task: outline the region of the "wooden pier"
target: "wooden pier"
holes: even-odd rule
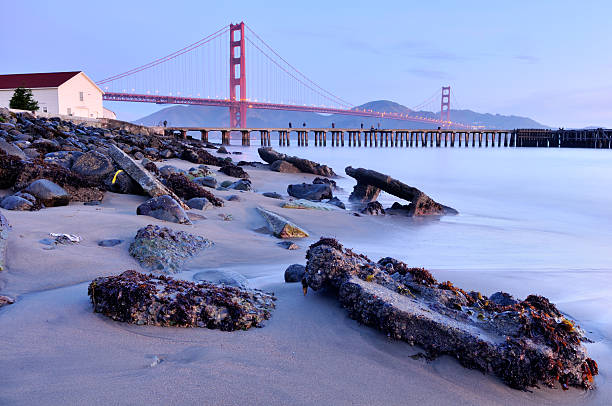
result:
[[[309,142],[316,147],[345,147],[463,147],[535,147],[558,148],[589,148],[610,149],[612,145],[612,130],[608,129],[560,130],[540,129],[491,130],[411,129],[348,129],[326,128],[248,128],[180,127],[169,127],[164,129],[166,135],[172,135],[184,138],[188,137],[188,132],[199,132],[202,142],[209,142],[209,133],[220,133],[222,145],[230,145],[231,134],[241,134],[242,146],[249,146],[252,138],[259,139],[262,146],[272,146],[271,134],[277,134],[278,146],[290,146],[294,140],[297,146],[309,146]]]

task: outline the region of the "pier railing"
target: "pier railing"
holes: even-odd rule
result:
[[[278,146],[290,146],[294,140],[297,146],[302,146],[363,147],[538,147],[557,148],[561,147],[611,149],[612,130],[608,129],[560,130],[540,129],[489,130],[413,129],[372,129],[303,128],[248,128],[184,127],[167,127],[164,134],[187,138],[189,132],[199,132],[202,142],[208,142],[210,133],[220,133],[222,145],[230,145],[231,133],[240,133],[243,146],[249,146],[253,137],[260,138],[260,145],[272,146],[271,134],[277,133]]]

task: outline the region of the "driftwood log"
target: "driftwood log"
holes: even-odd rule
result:
[[[406,208],[408,215],[413,216],[442,215],[459,213],[454,209],[436,202],[427,195],[418,189],[382,173],[375,171],[362,168],[353,168],[349,166],[345,168],[346,174],[356,179],[357,183],[348,200],[368,203],[376,200],[381,190],[400,198],[411,202]]]

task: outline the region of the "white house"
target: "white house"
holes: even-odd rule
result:
[[[21,87],[31,89],[34,98],[38,103],[40,112],[44,113],[93,118],[100,118],[104,116],[104,110],[102,104],[103,91],[86,75],[81,71],[68,72],[38,73],[0,75],[0,107],[9,107],[9,102],[16,88]]]

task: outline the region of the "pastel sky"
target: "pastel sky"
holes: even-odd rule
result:
[[[457,104],[454,108],[468,108],[479,112],[522,115],[554,127],[612,126],[612,3],[605,1],[426,1],[217,1],[32,1],[5,1],[2,5],[2,23],[0,27],[0,73],[82,70],[95,80],[122,72],[170,53],[211,33],[224,25],[243,20],[284,57],[320,85],[356,105],[372,100],[389,99],[410,107],[417,105],[443,85],[451,85]],[[157,105],[112,104],[122,119],[135,119],[161,108]]]

